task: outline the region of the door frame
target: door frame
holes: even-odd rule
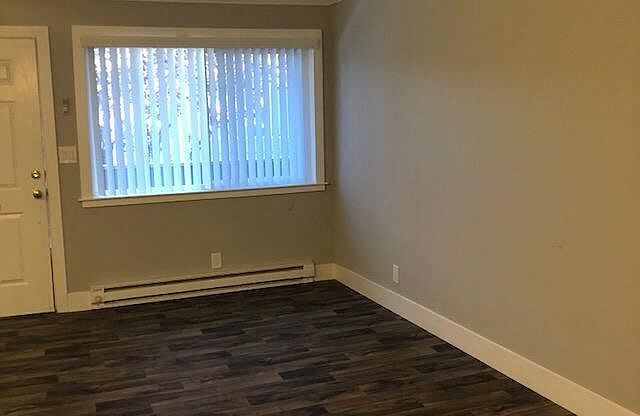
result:
[[[34,39],[36,46],[36,52],[42,141],[44,151],[43,160],[46,176],[47,193],[48,225],[51,242],[50,259],[51,263],[54,306],[56,312],[69,312],[66,265],[65,258],[63,228],[59,173],[57,149],[57,139],[55,127],[55,116],[50,55],[49,30],[47,26],[2,26],[0,28],[0,36],[11,38]]]

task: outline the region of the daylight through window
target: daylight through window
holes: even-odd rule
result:
[[[316,172],[313,91],[313,50],[303,48],[201,48],[91,47],[85,49],[87,62],[92,191],[94,197],[143,195],[256,188],[316,183]]]

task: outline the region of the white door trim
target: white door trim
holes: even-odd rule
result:
[[[64,312],[68,310],[68,295],[63,233],[62,215],[56,137],[51,65],[50,57],[49,35],[47,26],[0,26],[0,36],[28,39],[34,39],[36,44],[39,93],[42,131],[42,140],[44,148],[44,164],[46,173],[48,197],[49,227],[52,243],[51,255],[55,308],[56,312]]]

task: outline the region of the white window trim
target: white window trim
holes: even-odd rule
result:
[[[325,190],[325,174],[324,141],[322,32],[318,29],[227,29],[148,27],[94,26],[72,26],[72,36],[79,162],[81,185],[81,196],[79,200],[84,208],[95,207],[213,199],[321,191]],[[301,47],[314,49],[314,80],[315,146],[315,183],[307,185],[279,186],[249,189],[228,190],[131,196],[94,197],[92,187],[90,144],[90,133],[88,109],[88,71],[85,47],[108,46],[133,47],[137,46],[158,47]]]
[[[107,197],[94,197],[90,199],[81,199],[83,207],[88,208],[127,205],[149,204],[167,202],[195,201],[202,200],[250,197],[273,195],[278,195],[324,191],[326,188],[326,183],[320,184],[299,185],[279,186],[272,186],[257,188],[247,188],[212,191],[190,192],[163,194],[139,195]]]

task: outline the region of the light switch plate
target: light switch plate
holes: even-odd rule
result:
[[[77,153],[76,146],[58,146],[58,156],[60,164],[73,164],[77,163]]]

